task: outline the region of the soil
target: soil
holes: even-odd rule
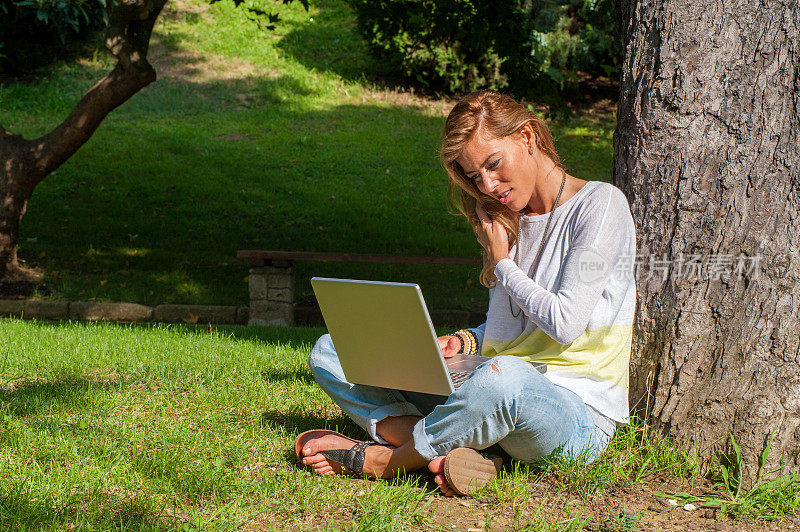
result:
[[[667,493],[688,492],[695,494],[723,497],[721,493],[713,492],[711,483],[691,488],[665,476],[642,479],[634,484],[625,483],[605,488],[601,495],[585,498],[565,492],[559,485],[544,480],[527,485],[525,493],[513,500],[500,500],[491,495],[480,498],[448,498],[436,495],[428,498],[426,529],[436,528],[466,531],[502,530],[535,529],[538,522],[546,522],[553,526],[577,517],[585,522],[582,530],[594,532],[630,531],[701,531],[730,532],[781,531],[800,530],[800,517],[786,518],[781,522],[759,522],[751,520],[734,520],[721,515],[717,508],[703,506],[701,502],[695,502],[696,509],[686,510],[681,502],[674,506],[667,498],[656,495],[657,492]]]
[[[576,517],[584,525],[576,529],[588,532],[684,532],[700,531],[721,532],[787,532],[800,531],[800,517],[787,517],[779,522],[733,519],[721,515],[718,509],[695,502],[696,509],[684,509],[684,505],[656,494],[687,492],[697,495],[724,497],[721,493],[712,491],[712,483],[691,487],[665,475],[653,475],[634,484],[626,482],[604,488],[601,494],[585,497],[567,492],[557,481],[533,480],[519,490],[509,489],[499,494],[486,493],[478,497],[444,497],[438,493],[424,497],[420,506],[425,519],[419,524],[406,524],[402,530],[434,531],[451,530],[465,532],[503,531],[507,530],[554,531],[565,529],[574,530]],[[280,515],[282,530],[323,530],[352,528],[356,512],[353,506],[328,509],[324,517],[303,515]],[[277,515],[262,514],[242,524],[240,530],[253,531],[275,528]],[[419,488],[430,492],[436,489],[431,475],[421,474],[416,477]],[[360,493],[365,493],[374,488],[374,481],[351,478],[352,483],[361,484]]]
[[[51,289],[47,285],[26,281],[2,281],[0,284],[0,299],[26,299],[30,298],[35,294],[41,296],[46,296],[51,293]]]

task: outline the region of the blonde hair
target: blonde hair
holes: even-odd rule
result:
[[[491,138],[499,138],[514,134],[527,124],[531,124],[535,137],[535,143],[538,150],[547,156],[559,167],[560,163],[548,126],[535,113],[508,96],[493,91],[485,90],[469,94],[456,104],[446,120],[440,156],[443,164],[449,175],[448,188],[448,205],[464,215],[475,230],[481,225],[475,211],[475,205],[479,202],[490,216],[504,226],[509,234],[509,246],[516,242],[519,230],[520,213],[513,211],[494,198],[480,192],[474,181],[468,178],[458,161],[466,145],[480,128]],[[487,254],[484,249],[480,282],[491,289],[497,281]]]

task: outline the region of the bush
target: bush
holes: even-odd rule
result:
[[[618,69],[621,57],[621,44],[614,27],[612,0],[515,0],[498,2],[472,0],[348,0],[357,12],[359,29],[372,50],[388,68],[406,78],[420,83],[434,90],[452,93],[467,92],[482,88],[498,89],[509,87],[522,94],[553,88],[563,90],[576,80],[579,72],[610,75]]]
[[[5,71],[16,74],[40,62],[54,56],[53,48],[63,47],[72,39],[81,35],[86,31],[102,27],[107,23],[106,0],[0,0],[0,72]]]

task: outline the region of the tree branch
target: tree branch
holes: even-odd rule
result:
[[[167,0],[121,0],[109,15],[109,26],[105,39],[106,46],[125,68],[136,67],[143,69],[149,68],[146,58],[152,28],[158,15],[165,4]]]
[[[106,36],[106,45],[119,61],[114,69],[85,93],[65,120],[50,132],[40,138],[29,141],[29,156],[33,162],[33,170],[26,185],[34,187],[51,172],[57,168],[77,151],[93,134],[108,114],[156,79],[156,73],[147,60],[150,36],[157,17],[167,0],[124,0],[117,3],[109,15],[110,24]]]

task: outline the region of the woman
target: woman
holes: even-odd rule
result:
[[[557,451],[594,460],[605,447],[619,424],[627,421],[628,368],[635,303],[635,287],[632,271],[635,248],[634,226],[628,204],[622,192],[607,183],[585,181],[567,174],[560,165],[548,128],[536,115],[509,97],[488,90],[468,95],[453,108],[446,122],[441,157],[450,178],[450,196],[471,224],[485,252],[481,282],[491,289],[486,324],[439,338],[444,356],[477,351],[491,358],[448,398],[350,384],[345,380],[329,335],[321,337],[312,351],[309,364],[316,379],[337,404],[378,443],[358,442],[332,431],[319,430],[302,433],[295,442],[298,457],[322,476],[350,471],[385,478],[426,466],[436,474],[435,480],[445,495],[462,494],[482,485],[498,470],[499,461],[476,452],[497,443],[510,457],[527,463]],[[548,370],[542,375],[526,361],[546,362]]]

